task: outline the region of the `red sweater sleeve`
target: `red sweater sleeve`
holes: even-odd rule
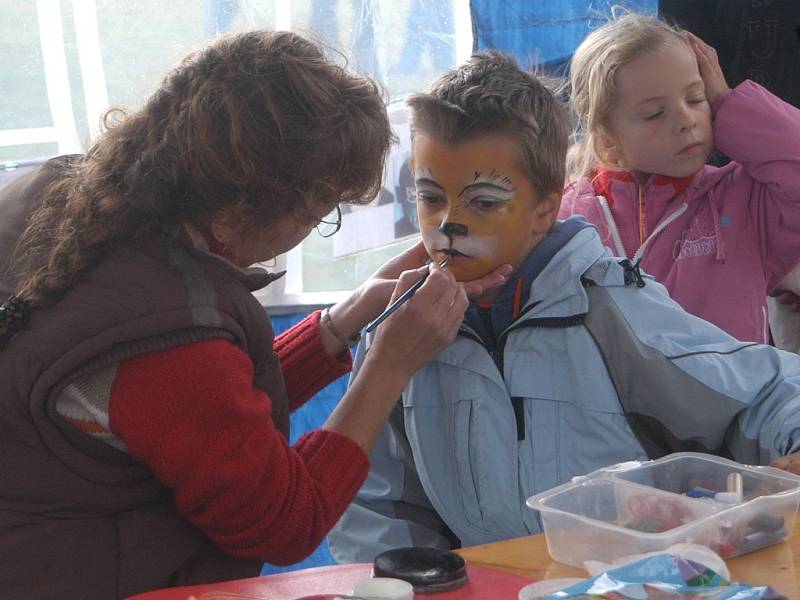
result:
[[[248,356],[235,345],[225,340],[210,340],[122,361],[111,391],[109,415],[111,430],[125,441],[131,455],[149,465],[157,478],[173,490],[178,510],[228,553],[278,564],[291,564],[310,554],[340,517],[367,475],[369,461],[363,450],[346,436],[322,429],[304,435],[293,448],[271,422],[269,397],[252,386],[253,366]]]
[[[275,338],[273,346],[279,358],[282,368],[291,411],[300,407],[318,391],[339,377],[352,370],[352,357],[349,350],[345,349],[337,358],[331,357],[324,349],[319,331],[320,311],[315,311],[286,331]]]

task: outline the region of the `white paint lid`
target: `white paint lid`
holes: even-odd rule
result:
[[[414,596],[413,587],[410,583],[399,579],[378,577],[362,579],[355,584],[352,595],[357,596],[370,600],[413,600]]]
[[[518,600],[540,600],[549,595],[564,589],[571,585],[585,581],[585,579],[577,578],[565,578],[561,579],[551,579],[539,581],[528,585],[520,589],[518,596]]]

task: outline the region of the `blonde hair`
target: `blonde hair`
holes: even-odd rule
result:
[[[574,143],[568,152],[567,169],[571,180],[590,175],[602,161],[596,149],[598,129],[607,126],[607,118],[617,100],[616,72],[643,53],[677,43],[689,47],[681,29],[666,23],[656,17],[615,9],[609,22],[588,35],[575,51],[570,67],[571,104],[577,118]],[[613,165],[603,165],[613,169]]]

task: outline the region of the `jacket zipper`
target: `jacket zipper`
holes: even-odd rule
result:
[[[655,237],[680,216],[688,209],[688,203],[684,203],[666,218],[660,222],[650,235],[642,242],[631,261],[634,264],[641,259],[645,250]],[[600,204],[603,214],[608,226],[618,256],[627,258],[618,228],[609,207],[607,199],[602,196],[597,196],[598,203]],[[642,200],[642,189],[640,186],[639,190],[640,202],[639,212],[640,238],[642,235],[642,211],[643,207]]]
[[[617,256],[627,258],[627,257],[618,228],[611,212],[607,199],[603,196],[596,196],[600,205],[605,218],[613,241],[616,248]]]
[[[646,238],[645,235],[644,208],[643,192],[643,188],[640,184],[638,187],[637,185],[638,197],[638,216],[639,234],[639,238],[640,248],[643,246]]]
[[[525,322],[510,326],[496,340],[495,348],[488,347],[479,336],[466,329],[459,329],[457,335],[463,336],[474,341],[484,347],[494,362],[502,378],[505,383],[504,370],[504,351],[508,336],[513,330],[532,325],[539,321],[551,323],[551,319],[530,319]],[[513,397],[509,395],[515,418],[518,442],[526,438],[524,404],[524,397]],[[565,326],[570,326],[574,320],[573,318],[555,318],[559,322],[563,321]],[[528,305],[522,312],[520,317],[536,306],[539,302]]]
[[[653,231],[644,241],[634,255],[632,261],[634,265],[641,259],[646,248],[655,237],[660,234],[663,230],[684,213],[688,208],[688,203],[683,203],[680,207],[659,223]]]
[[[504,348],[506,340],[504,335],[495,340],[495,346],[491,348],[485,344],[483,340],[478,336],[462,329],[460,329],[457,334],[471,339],[486,349],[487,352],[495,364],[501,377],[501,380],[505,382],[504,373]],[[525,439],[524,399],[519,397],[512,397],[509,395],[512,410],[514,414],[517,436],[517,441]]]

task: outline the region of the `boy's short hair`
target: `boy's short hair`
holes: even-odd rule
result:
[[[536,76],[520,68],[513,58],[496,51],[473,54],[466,63],[440,77],[431,87],[428,93],[412,95],[407,102],[410,108],[412,136],[421,133],[429,135],[442,142],[454,145],[484,137],[503,135],[512,137],[519,142],[520,166],[527,174],[539,196],[562,191],[565,181],[565,162],[571,126],[567,112],[554,95]]]

